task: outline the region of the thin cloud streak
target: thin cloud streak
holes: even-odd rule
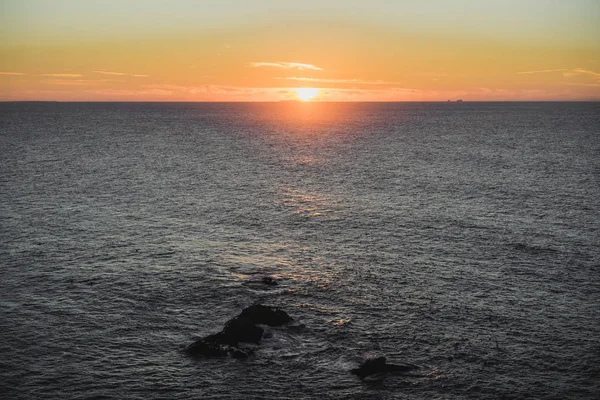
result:
[[[111,82],[111,80],[103,79],[97,80],[75,79],[66,80],[56,79],[52,79],[50,80],[44,81],[45,83],[53,85],[94,85],[101,84],[107,82]]]
[[[591,87],[600,87],[600,82],[598,83],[580,83],[568,82],[563,83],[570,86],[574,86]]]
[[[260,98],[260,101],[278,101],[287,98],[286,95],[293,93],[293,89],[277,88],[242,87],[219,85],[186,86],[167,84],[150,84],[141,86],[138,90],[114,89],[107,89],[87,90],[89,94],[104,96],[108,96],[115,99],[133,101],[146,101],[150,100],[171,101],[255,101],[256,98]]]
[[[129,75],[128,74],[120,72],[101,71],[93,70],[95,71],[91,71],[94,73],[106,75],[127,76],[125,75]]]
[[[562,75],[566,76],[585,75],[589,75],[595,77],[600,78],[600,73],[599,73],[581,68],[576,68]]]
[[[252,62],[249,64],[253,67],[267,67],[287,69],[309,70],[322,71],[324,69],[311,64],[292,62]]]
[[[377,85],[395,85],[402,84],[399,82],[392,82],[380,80],[371,81],[359,79],[335,79],[321,78],[299,77],[278,77],[274,79],[283,80],[287,80],[308,82],[325,83],[351,84]]]
[[[105,71],[95,70],[91,72],[104,75],[121,76],[128,76],[141,78],[145,78],[149,77],[149,75],[141,74],[132,74],[121,72]]]
[[[582,76],[586,76],[600,83],[600,73],[582,68],[576,68],[572,69],[556,69],[548,70],[530,71],[518,72],[518,74],[530,74],[543,73],[558,72],[562,72],[562,76],[569,78],[572,77]],[[567,83],[576,86],[599,86],[595,83],[590,84],[582,83],[577,83],[579,84],[571,83]]]
[[[559,72],[563,72],[562,76],[569,77],[580,75],[587,75],[600,78],[600,73],[582,68],[566,69],[551,69],[543,70],[527,71],[517,72],[517,74],[531,74],[546,73]]]
[[[69,78],[78,78],[83,76],[80,74],[59,73],[53,74],[55,73],[50,73],[46,74],[42,74],[42,76],[50,77]]]
[[[541,70],[529,71],[517,72],[517,74],[534,74],[543,73],[560,72],[567,71],[567,69],[550,69],[546,70]]]
[[[24,73],[16,72],[0,72],[0,75],[4,75],[17,76],[21,76],[25,75]]]
[[[251,94],[269,92],[273,90],[273,88],[265,88],[243,87],[220,85],[213,85],[209,84],[198,86],[187,86],[164,84],[153,84],[149,85],[145,85],[144,88],[152,90],[159,90],[172,93],[179,93],[198,94],[202,93],[233,94]]]

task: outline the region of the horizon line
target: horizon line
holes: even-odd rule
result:
[[[261,104],[267,103],[302,104],[346,103],[445,103],[443,104],[452,103],[511,103],[582,103],[584,102],[589,103],[600,102],[600,99],[576,100],[464,100],[460,99],[456,100],[426,100],[418,101],[418,100],[388,101],[369,100],[363,101],[331,101],[325,100],[321,101],[317,100],[310,101],[292,100],[247,101],[242,100],[232,101],[206,101],[200,100],[196,101],[184,100],[135,100],[131,101],[123,100],[33,100],[0,100],[0,103],[246,103],[250,104],[254,103]]]

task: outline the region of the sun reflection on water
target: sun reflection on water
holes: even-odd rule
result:
[[[278,202],[279,205],[292,209],[292,214],[308,218],[322,216],[326,214],[333,213],[332,202],[324,196],[313,195],[299,190],[286,187],[282,187],[282,198]]]

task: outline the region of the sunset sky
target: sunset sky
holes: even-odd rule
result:
[[[298,93],[315,93],[315,100],[348,101],[385,101],[506,100],[600,100],[600,2],[596,0],[425,0],[415,1],[393,0],[197,0],[3,0],[0,4],[0,100],[119,101],[272,101],[298,98]],[[317,91],[299,91],[295,88],[313,88]]]

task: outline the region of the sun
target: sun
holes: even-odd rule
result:
[[[299,100],[304,101],[309,101],[315,98],[319,93],[319,89],[315,88],[296,88],[295,91],[295,95]]]

